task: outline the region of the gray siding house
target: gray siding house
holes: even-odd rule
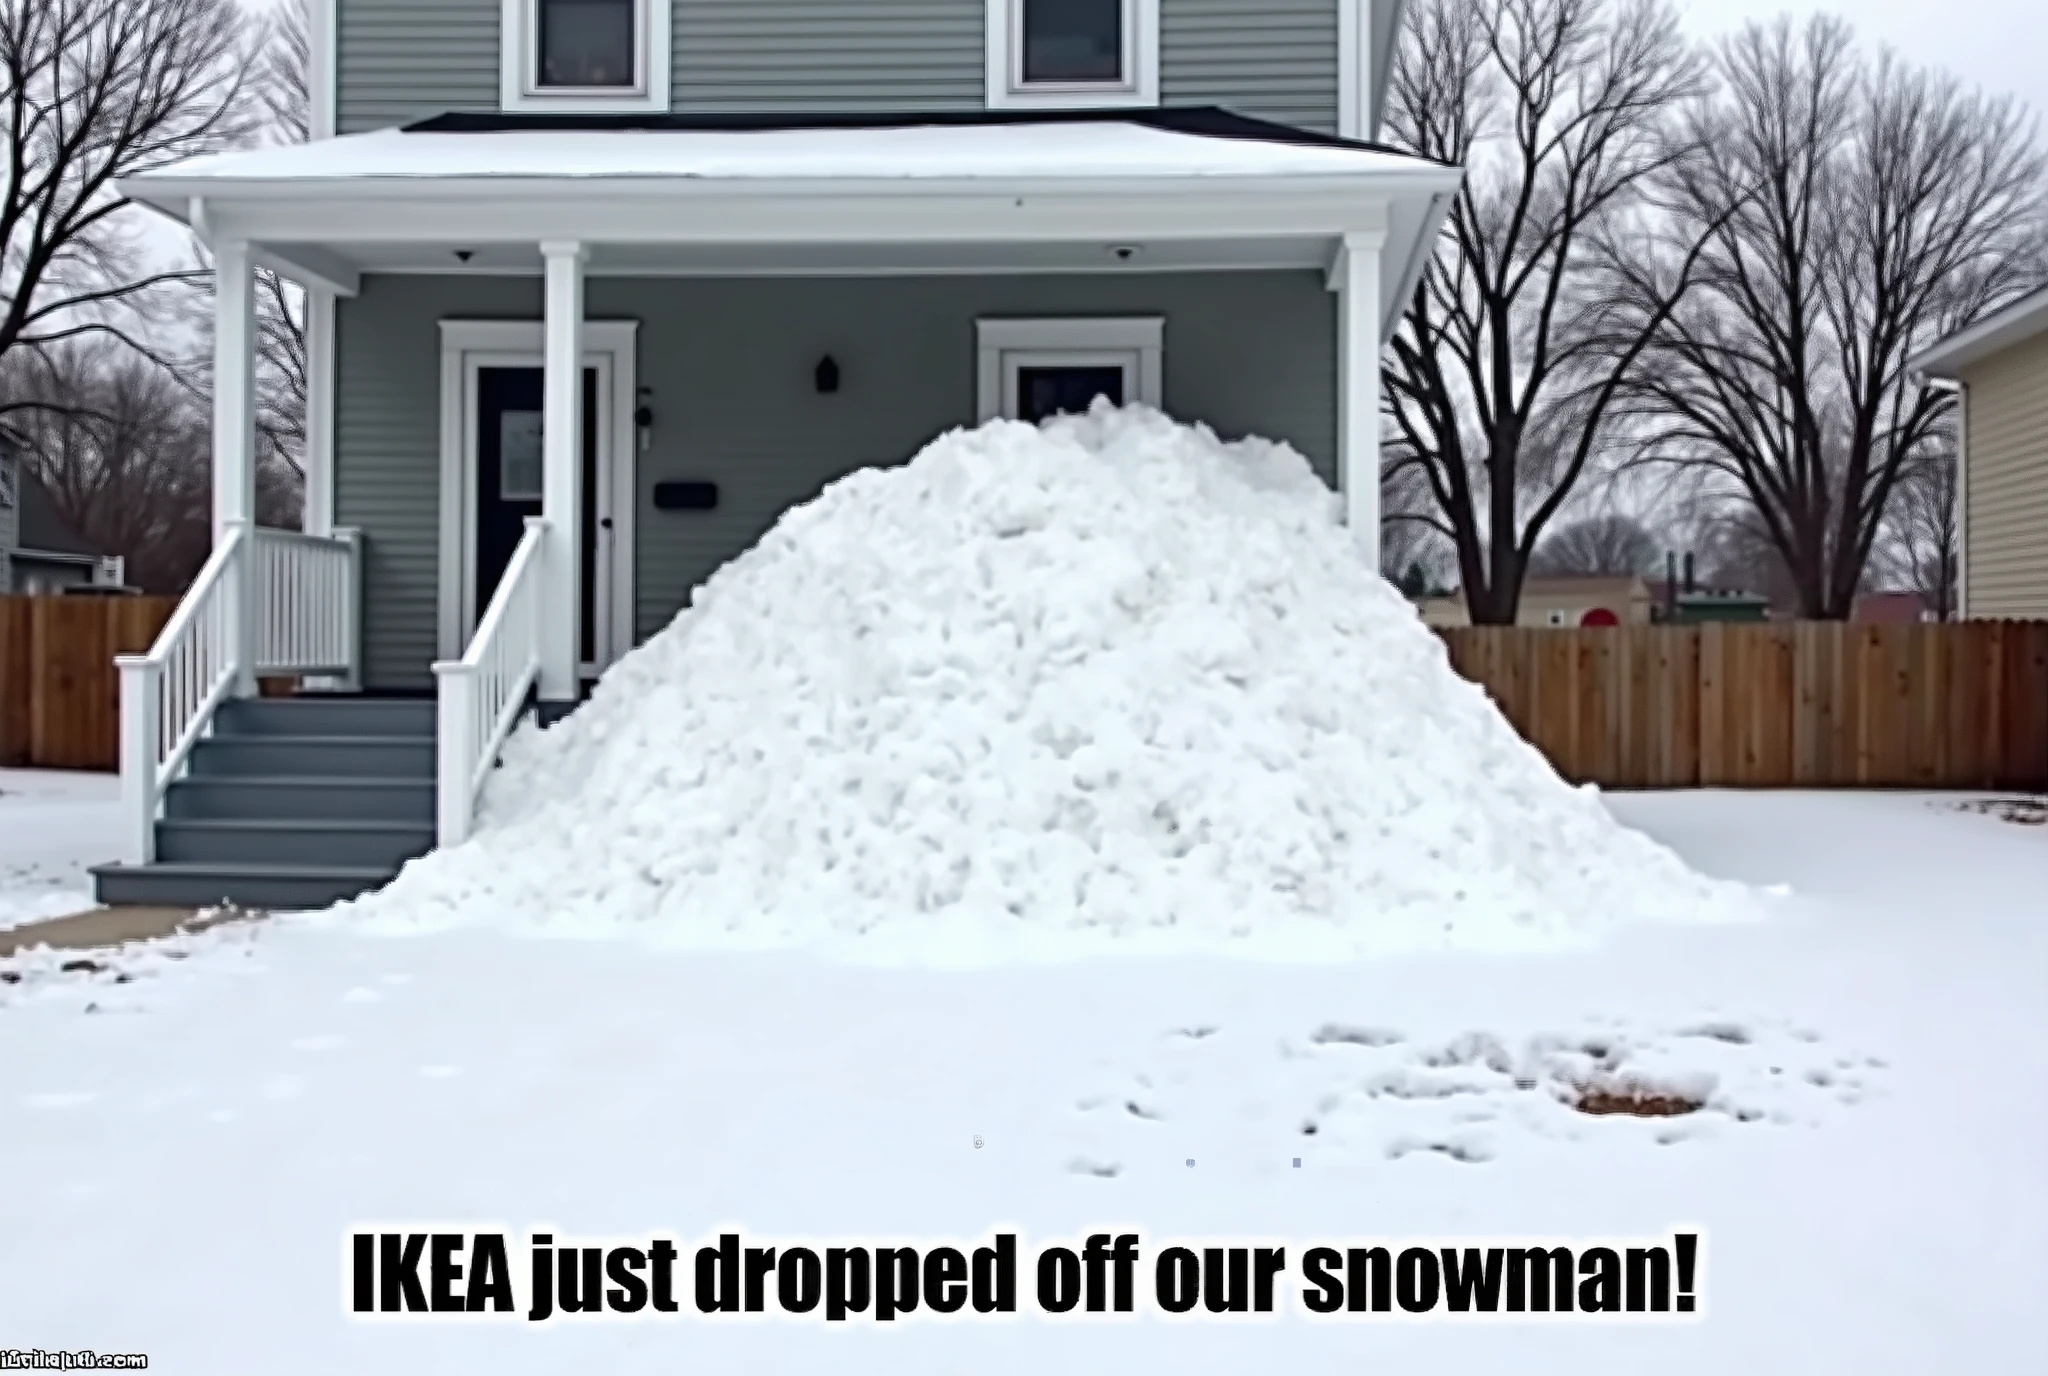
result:
[[[49,492],[22,466],[18,454],[19,440],[0,430],[0,595],[50,595],[72,589],[122,589],[125,563],[119,556],[105,556],[66,521]]]
[[[216,547],[213,561],[152,653],[124,663],[124,773],[132,814],[127,856],[101,875],[103,896],[125,901],[321,902],[386,878],[406,856],[463,838],[503,737],[530,709],[554,716],[788,510],[852,470],[904,460],[945,430],[1005,416],[1030,423],[1103,397],[1297,445],[1342,495],[1364,559],[1378,557],[1378,351],[1432,244],[1460,172],[1374,143],[1401,0],[315,0],[314,141],[199,159],[128,180],[123,193],[199,231],[216,257]],[[305,532],[253,525],[251,272],[271,267],[308,288],[311,415]],[[258,675],[314,676],[326,694],[253,702]]]

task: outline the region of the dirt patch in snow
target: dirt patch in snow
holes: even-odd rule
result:
[[[1646,1085],[1623,1084],[1600,1086],[1582,1086],[1570,1103],[1578,1112],[1593,1116],[1630,1116],[1646,1118],[1677,1117],[1696,1112],[1705,1106],[1705,1100]]]
[[[2013,797],[1975,801],[1962,805],[1963,811],[1994,817],[2013,824],[2039,827],[2048,825],[2048,798],[2032,797]]]

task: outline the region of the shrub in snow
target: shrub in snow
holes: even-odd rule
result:
[[[474,841],[420,860],[355,914],[403,926],[489,920],[576,932],[628,931],[696,947],[842,947],[872,958],[940,963],[1069,955],[1091,950],[1237,950],[1289,959],[1428,947],[1520,947],[1576,942],[1621,919],[1702,920],[1746,913],[1747,895],[1691,873],[1671,852],[1620,826],[1592,793],[1567,786],[1449,661],[1407,602],[1356,555],[1332,495],[1295,450],[1263,441],[1225,442],[1144,408],[1104,409],[1039,429],[1005,421],[942,437],[905,466],[856,473],[797,510],[708,582],[670,626],[612,668],[583,709],[556,728],[517,735],[490,787]]]

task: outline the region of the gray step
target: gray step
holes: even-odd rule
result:
[[[146,866],[108,865],[94,869],[97,899],[102,905],[136,905],[201,908],[220,905],[276,911],[299,911],[323,908],[336,902],[361,895],[388,882],[392,875],[382,868],[349,868],[276,865],[161,862]]]
[[[436,744],[431,736],[291,736],[268,734],[220,735],[199,742],[190,758],[190,774],[203,777],[292,777],[414,779],[429,781],[435,776]]]
[[[435,735],[437,704],[432,698],[374,698],[310,695],[292,698],[234,699],[222,704],[215,718],[216,734],[241,736],[260,735],[307,736],[431,736]]]
[[[249,863],[379,869],[393,875],[405,862],[432,849],[437,838],[432,824],[372,821],[214,820],[183,819],[159,821],[156,831],[158,860],[169,863]]]
[[[283,777],[203,776],[181,778],[166,789],[164,816],[167,820],[348,820],[405,823],[432,823],[435,819],[436,788],[433,780],[297,776]]]

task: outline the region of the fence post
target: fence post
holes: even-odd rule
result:
[[[120,677],[120,791],[125,833],[122,859],[131,865],[147,865],[155,859],[155,828],[158,792],[156,774],[161,752],[161,668],[146,656],[122,655],[115,660]]]
[[[471,758],[475,733],[475,687],[469,666],[458,661],[443,661],[432,666],[437,685],[437,822],[438,846],[446,848],[467,840],[473,820],[474,792],[472,781],[476,765]]]
[[[333,530],[333,537],[343,543],[347,550],[347,568],[343,582],[343,641],[347,656],[347,673],[334,684],[343,693],[360,693],[362,689],[364,647],[363,642],[362,594],[363,582],[362,532],[359,528],[343,527]]]

